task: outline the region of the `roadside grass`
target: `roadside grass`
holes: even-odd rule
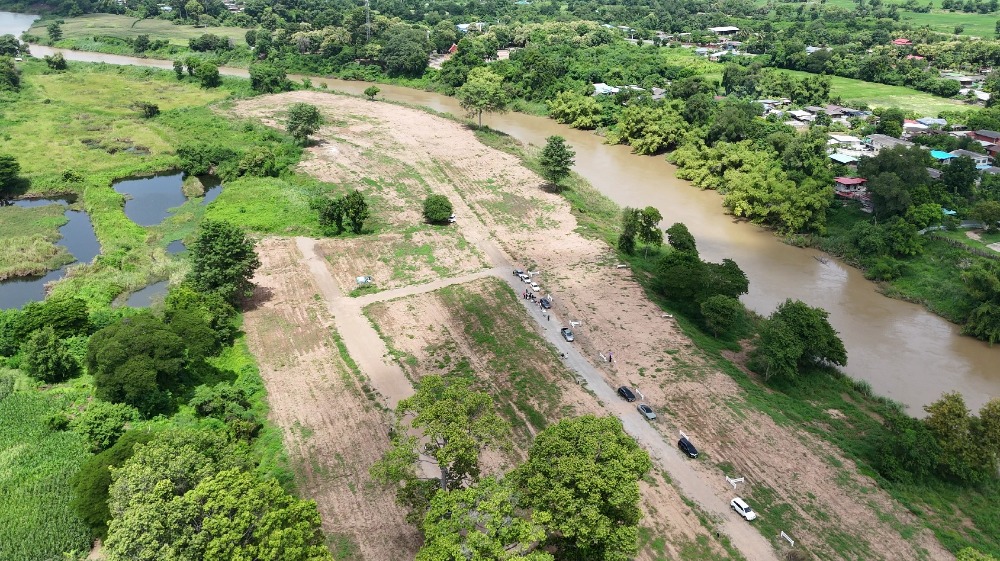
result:
[[[47,271],[56,269],[75,260],[65,247],[54,244],[61,237],[57,229],[68,221],[64,216],[65,206],[58,204],[49,204],[44,206],[24,208],[12,206],[0,207],[0,239],[5,240],[0,249],[0,280],[11,277],[42,274]]]
[[[870,107],[897,107],[905,111],[913,112],[920,116],[935,116],[944,111],[969,111],[975,108],[958,100],[943,98],[902,86],[894,86],[835,76],[831,76],[831,97],[840,97],[845,104],[866,105]],[[815,77],[816,75],[802,71],[780,70],[778,71],[800,79]]]
[[[89,529],[70,507],[72,491],[69,481],[87,455],[85,438],[71,431],[54,431],[48,428],[46,421],[53,414],[65,409],[79,396],[78,392],[62,388],[44,390],[22,377],[18,382],[22,388],[0,398],[0,470],[0,488],[3,494],[0,503],[0,559],[7,561],[28,561],[63,558],[63,553],[70,552],[85,554],[89,551],[92,537]],[[12,372],[0,370],[0,376],[17,375]]]
[[[981,239],[975,239],[968,236],[968,230],[963,229],[959,230],[949,231],[945,230],[936,232],[936,234],[959,242],[970,247],[984,251],[995,252],[993,249],[988,247],[989,244],[1000,242],[1000,232],[986,233],[982,230],[976,231]],[[1000,256],[1000,252],[996,253]]]
[[[549,345],[530,328],[524,310],[517,302],[517,297],[510,287],[498,279],[489,278],[476,282],[477,288],[459,285],[444,288],[436,292],[449,313],[463,329],[466,343],[471,348],[473,356],[486,360],[492,375],[490,392],[498,402],[501,409],[507,411],[508,420],[516,427],[529,423],[535,431],[542,430],[551,422],[560,418],[561,389],[548,378],[546,371],[568,378],[572,378],[563,365],[557,361]]]
[[[160,19],[141,19],[122,15],[93,13],[74,17],[60,17],[63,36],[62,41],[94,38],[92,37],[134,38],[142,34],[148,35],[151,40],[168,40],[171,44],[187,47],[189,39],[210,33],[231,39],[236,44],[246,46],[245,36],[247,29],[232,27],[196,27],[192,25],[183,25]],[[50,18],[44,18],[36,21],[27,33],[43,38],[48,38],[46,26],[54,20]]]

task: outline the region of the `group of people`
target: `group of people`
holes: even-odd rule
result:
[[[537,301],[537,295],[532,291],[528,289],[525,289],[522,295],[522,298],[525,299],[533,301]]]

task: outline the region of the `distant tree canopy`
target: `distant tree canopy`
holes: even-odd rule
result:
[[[254,249],[255,243],[238,227],[227,222],[208,220],[204,220],[190,249],[192,267],[187,279],[195,289],[219,294],[227,301],[233,304],[252,295],[253,289],[252,278],[260,263]]]

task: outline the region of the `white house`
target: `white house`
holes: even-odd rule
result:
[[[956,157],[962,156],[969,157],[978,166],[988,165],[989,161],[989,157],[985,154],[981,154],[967,150],[961,149],[957,149],[950,152],[950,154]]]

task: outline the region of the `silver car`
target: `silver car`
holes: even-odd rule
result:
[[[648,420],[652,420],[656,419],[656,415],[653,411],[647,404],[641,404],[637,406],[638,411]]]

